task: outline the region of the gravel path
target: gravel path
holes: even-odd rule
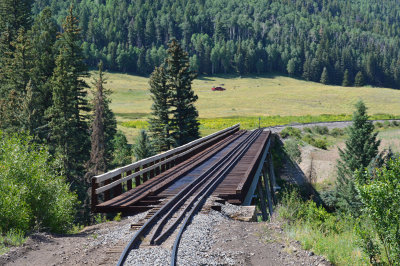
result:
[[[301,123],[295,123],[286,125],[282,125],[270,127],[265,127],[264,130],[269,130],[273,133],[278,133],[282,131],[285,128],[290,126],[296,128],[303,129],[304,127],[321,126],[325,126],[329,128],[330,130],[334,128],[344,128],[352,124],[352,121],[338,121],[334,122],[327,122],[307,123],[299,124]],[[400,119],[392,119],[388,120],[370,120],[373,122],[382,122],[382,123],[386,121],[390,122],[395,121],[400,121]]]

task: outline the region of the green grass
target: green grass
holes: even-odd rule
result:
[[[364,87],[345,87],[324,85],[319,83],[305,81],[284,76],[278,76],[272,75],[254,76],[219,75],[210,77],[200,77],[193,82],[193,89],[199,98],[196,104],[202,124],[201,133],[206,134],[240,122],[243,128],[249,129],[258,127],[258,117],[262,117],[261,126],[270,126],[283,124],[343,120],[348,120],[354,109],[353,105],[359,98],[363,99],[369,109],[370,114],[385,114],[400,115],[400,90],[396,90],[384,88]],[[133,122],[134,127],[127,127],[122,123],[134,120],[145,120],[150,116],[152,102],[149,91],[148,78],[126,74],[108,73],[106,88],[113,90],[111,108],[116,114],[120,129],[127,135],[130,143],[139,132],[138,128]],[[227,91],[211,91],[211,86],[223,86]]]
[[[354,229],[354,220],[350,217],[340,216],[334,213],[329,213],[322,207],[317,207],[313,201],[303,201],[297,189],[284,190],[280,202],[276,211],[278,221],[280,221],[288,237],[299,241],[304,249],[311,250],[318,255],[322,255],[335,265],[368,265],[368,258],[357,244],[358,238]]]
[[[299,223],[294,225],[287,227],[287,232],[288,236],[301,242],[303,248],[307,250],[312,250],[317,254],[323,255],[331,262],[336,265],[367,265],[367,259],[365,255],[356,243],[357,236],[352,229],[346,229],[339,233],[331,233],[325,234],[309,223]]]
[[[0,255],[4,254],[4,253],[8,252],[11,246],[19,246],[25,243],[26,239],[23,232],[12,230],[11,230],[4,235],[0,234]]]

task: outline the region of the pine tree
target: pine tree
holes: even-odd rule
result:
[[[360,71],[356,74],[355,79],[355,85],[356,87],[360,87],[364,86],[364,79],[363,75],[361,71]]]
[[[133,150],[134,155],[137,161],[141,160],[142,159],[150,157],[154,154],[153,147],[152,147],[149,139],[145,130],[141,130],[139,135],[136,140]]]
[[[107,167],[105,159],[105,147],[104,124],[104,89],[103,85],[104,83],[103,78],[102,61],[99,64],[99,71],[98,78],[95,83],[96,89],[94,93],[93,108],[94,117],[92,122],[91,129],[91,150],[89,163],[89,171],[94,175],[105,172]]]
[[[46,126],[48,123],[45,116],[45,111],[52,105],[52,91],[50,82],[55,66],[55,47],[57,27],[51,13],[50,8],[46,7],[35,20],[29,35],[32,41],[32,50],[34,63],[31,69],[31,73],[32,87],[34,96],[32,104],[35,106],[35,113],[31,118],[33,131],[32,133],[37,139],[44,140],[46,137],[48,129]]]
[[[49,120],[50,134],[50,145],[53,151],[61,155],[64,170],[69,181],[78,181],[79,187],[83,188],[85,185],[81,177],[84,169],[83,165],[89,158],[89,139],[87,117],[86,113],[89,111],[88,104],[86,97],[88,86],[83,78],[88,76],[87,72],[87,68],[83,60],[82,51],[80,47],[80,31],[77,20],[74,16],[71,8],[63,26],[64,31],[60,36],[58,41],[59,53],[56,59],[56,67],[52,77],[51,84],[53,89],[52,102],[52,106],[48,109],[46,113]]]
[[[349,71],[346,69],[343,76],[342,86],[343,86],[347,87],[351,85],[349,74]]]
[[[173,143],[173,140],[170,135],[170,125],[171,121],[170,116],[170,101],[171,93],[167,84],[167,79],[165,69],[162,65],[161,67],[156,67],[150,77],[150,89],[151,97],[153,101],[152,110],[152,118],[149,119],[149,129],[153,144],[153,145],[158,152],[169,150]]]
[[[329,78],[327,70],[326,66],[325,68],[324,66],[323,71],[321,75],[320,82],[323,84],[329,84]]]
[[[354,215],[358,215],[359,213],[360,204],[355,187],[353,176],[354,171],[363,169],[368,166],[373,159],[377,156],[380,143],[380,141],[376,139],[378,133],[374,133],[374,125],[368,120],[367,109],[363,102],[359,101],[355,106],[356,110],[353,115],[353,123],[349,128],[349,138],[346,140],[344,149],[339,149],[340,160],[338,161],[337,168],[338,177],[336,184],[336,195],[338,208],[345,212],[348,212]]]
[[[122,131],[118,130],[114,137],[113,142],[114,150],[113,155],[113,159],[112,163],[113,167],[119,167],[124,166],[132,162],[131,155],[131,150],[126,138]]]
[[[11,47],[11,42],[15,41],[18,36],[18,32],[22,27],[26,33],[31,27],[32,19],[31,11],[33,0],[2,0],[0,3],[0,62],[3,54],[8,51],[13,49]]]
[[[167,85],[171,93],[170,103],[172,110],[171,128],[173,131],[172,135],[175,141],[176,146],[180,146],[200,137],[199,130],[198,113],[194,104],[198,97],[194,93],[191,87],[191,83],[195,79],[196,74],[190,70],[188,55],[180,46],[178,42],[174,39],[172,39],[169,44],[168,55],[166,62],[166,69]]]
[[[31,78],[31,69],[33,65],[32,48],[31,43],[26,33],[25,29],[22,26],[18,31],[18,35],[16,40],[11,42],[10,45],[11,49],[7,52],[4,61],[5,65],[2,69],[3,74],[2,76],[0,110],[0,126],[3,130],[13,132],[21,130],[32,131],[32,125],[26,123],[31,120],[28,120],[23,117],[25,112],[21,104],[24,100],[26,95],[26,90]]]

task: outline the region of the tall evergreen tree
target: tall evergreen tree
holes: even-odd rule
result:
[[[323,71],[321,75],[320,82],[323,84],[329,84],[329,76],[327,70],[326,66],[325,68],[324,66]]]
[[[55,55],[56,51],[55,46],[57,30],[56,22],[53,20],[50,8],[46,7],[35,20],[29,35],[32,42],[32,51],[34,63],[31,69],[32,90],[33,96],[32,103],[35,107],[35,112],[31,118],[32,134],[42,140],[45,139],[48,129],[46,126],[48,122],[45,116],[45,112],[52,104],[52,91],[50,82],[55,66]]]
[[[153,155],[154,155],[154,153],[153,148],[145,130],[141,130],[139,135],[136,140],[135,144],[133,148],[133,152],[136,159],[138,161],[142,159],[147,158]]]
[[[343,86],[347,87],[351,85],[349,73],[350,72],[346,69],[343,76],[342,86]]]
[[[64,31],[59,37],[58,43],[59,51],[56,61],[56,65],[51,82],[53,90],[52,101],[52,105],[46,112],[49,120],[50,134],[50,142],[53,152],[59,153],[62,159],[63,168],[69,181],[78,181],[78,188],[84,188],[85,184],[81,178],[84,170],[83,165],[89,158],[89,133],[86,113],[89,111],[88,104],[86,97],[88,86],[83,78],[88,76],[87,67],[84,62],[82,52],[80,45],[80,31],[77,20],[74,16],[72,10],[71,6],[63,26]]]
[[[171,121],[170,116],[170,104],[171,92],[167,84],[167,79],[165,69],[162,65],[161,67],[156,67],[149,79],[151,97],[153,101],[152,110],[152,116],[149,120],[149,130],[152,140],[154,148],[159,152],[169,150],[173,143],[170,133],[170,125]]]
[[[6,57],[4,60],[5,65],[3,66],[2,71],[3,72],[1,86],[0,115],[0,128],[6,131],[14,132],[22,129],[23,130],[31,131],[32,127],[24,116],[24,112],[22,103],[25,99],[27,86],[31,78],[31,69],[33,65],[32,48],[31,43],[24,28],[22,26],[18,31],[18,35],[15,41],[10,42],[11,49],[6,52]]]
[[[348,212],[354,215],[358,215],[360,210],[360,204],[355,187],[353,176],[354,171],[363,169],[368,166],[373,159],[377,156],[380,143],[380,141],[376,139],[378,133],[374,133],[374,126],[371,121],[368,121],[367,109],[365,105],[361,100],[355,105],[356,109],[353,115],[353,122],[348,131],[349,136],[345,143],[345,149],[339,149],[340,160],[338,160],[337,169],[338,176],[336,184],[336,195],[338,207],[345,212]]]
[[[122,131],[118,130],[114,137],[113,142],[114,149],[113,153],[113,157],[112,166],[115,167],[119,167],[124,166],[132,162],[131,155],[131,150],[130,146],[129,146],[126,138]]]
[[[353,84],[357,87],[361,87],[364,86],[364,79],[363,75],[361,71],[360,71],[356,74],[355,79],[355,84]]]
[[[114,147],[113,140],[117,130],[115,115],[109,107],[110,101],[109,96],[112,92],[104,88],[105,81],[102,61],[98,64],[99,69],[98,76],[93,84],[95,87],[93,103],[93,117],[91,127],[91,153],[88,167],[90,172],[95,175],[108,170],[112,164]]]
[[[166,69],[167,85],[171,93],[170,104],[172,108],[172,112],[171,127],[173,131],[172,135],[177,146],[185,144],[200,137],[199,130],[198,113],[194,103],[198,99],[191,87],[191,83],[195,79],[196,74],[190,70],[188,55],[174,38],[169,42],[168,55],[166,61]]]
[[[98,78],[95,83],[96,88],[95,89],[93,104],[93,110],[94,116],[91,127],[91,150],[89,163],[89,171],[94,175],[105,172],[107,167],[105,159],[105,147],[104,124],[104,89],[103,85],[104,83],[103,78],[102,61],[99,64],[99,73]]]

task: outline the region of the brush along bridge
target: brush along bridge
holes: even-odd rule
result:
[[[253,132],[240,129],[239,123],[223,130],[168,151],[97,176],[92,177],[91,204],[92,212],[112,212],[135,213],[145,211],[157,207],[164,201],[172,198],[209,170],[211,166],[225,158],[235,147],[244,143]],[[275,178],[270,153],[271,135],[270,131],[257,130],[257,135],[240,158],[231,165],[229,172],[225,173],[223,178],[215,188],[211,194],[231,203],[238,205],[250,205],[255,202],[253,198],[259,199],[263,220],[267,219],[268,213],[272,214],[272,208],[274,200],[274,191],[276,187]]]

